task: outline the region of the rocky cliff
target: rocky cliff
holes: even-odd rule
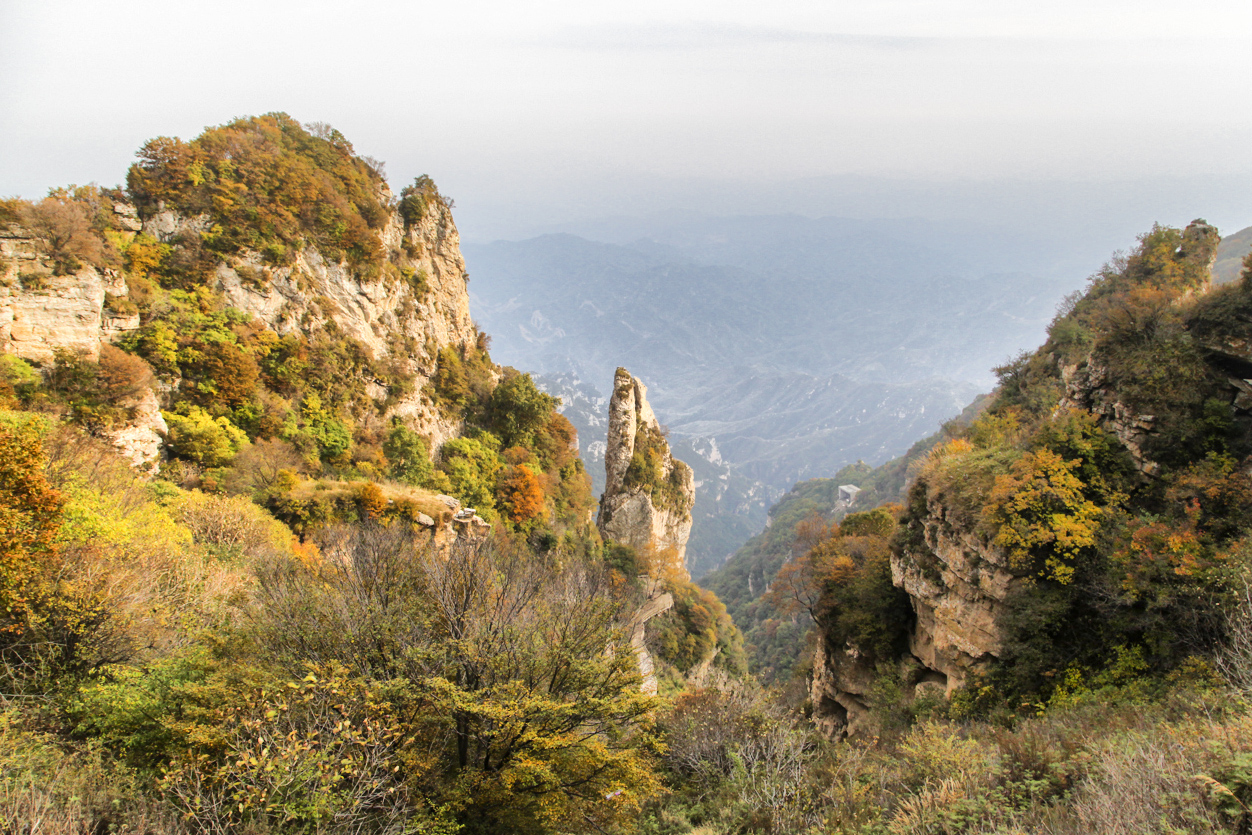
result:
[[[970,529],[969,520],[952,511],[924,480],[914,486],[914,496],[925,500],[925,512],[919,515],[917,535],[903,539],[890,558],[891,582],[906,593],[913,615],[908,627],[904,652],[899,658],[875,658],[851,642],[837,643],[820,633],[814,654],[810,693],[814,722],[830,737],[857,734],[869,716],[872,687],[888,667],[894,670],[906,701],[925,696],[949,696],[1000,655],[1004,638],[1000,625],[1012,594],[1026,582],[1019,572],[1011,571],[1007,554]]]
[[[890,563],[892,583],[907,593],[912,616],[903,657],[893,657],[906,700],[930,691],[951,695],[1004,656],[1024,682],[1023,661],[1005,646],[1023,640],[1020,633],[1009,634],[1010,615],[1034,600],[1049,600],[1061,617],[1090,617],[1103,627],[1119,604],[1133,620],[1134,595],[1125,593],[1127,569],[1101,577],[1096,548],[1115,549],[1115,536],[1130,538],[1135,525],[1169,525],[1161,519],[1191,519],[1216,492],[1181,501],[1176,508],[1160,501],[1161,486],[1180,471],[1197,472],[1220,453],[1246,455],[1252,422],[1252,358],[1248,329],[1251,293],[1241,284],[1210,293],[1218,231],[1200,219],[1183,230],[1154,229],[1130,256],[1116,261],[1094,277],[1089,291],[1059,316],[1048,343],[1007,373],[995,404],[1007,430],[952,441],[963,446],[945,477],[942,457],[921,468],[910,493],[906,535],[896,539]],[[811,693],[815,721],[831,736],[854,732],[866,717],[869,689],[881,672],[854,647],[822,636],[815,654]],[[1073,628],[1047,627],[1036,611],[1028,639],[1048,645],[1031,675],[1046,678],[1083,652],[1083,642],[1099,648],[1100,636],[1072,638]],[[1046,518],[1016,516],[1017,531],[1030,527],[1013,559],[1001,545],[1005,513],[1036,513],[1033,502],[1049,502]],[[1081,532],[1084,524],[1108,538],[1100,543],[1095,536],[1065,550],[1048,538],[1068,525]],[[1060,469],[1045,473],[1032,456],[1041,448]],[[1061,595],[1079,570],[1085,572],[1081,594]],[[1194,531],[1185,520],[1173,534],[1181,542]],[[1067,573],[1061,576],[1033,561],[1047,560]],[[1121,522],[1137,512],[1147,521]],[[1097,648],[1088,664],[1103,664]]]
[[[389,404],[386,416],[406,417],[416,431],[430,438],[432,451],[459,434],[462,428],[422,396],[422,388],[436,371],[439,350],[449,347],[464,349],[474,346],[479,335],[469,312],[468,276],[460,249],[459,235],[448,204],[437,196],[429,201],[422,217],[408,223],[393,209],[379,235],[386,256],[380,271],[355,270],[345,258],[330,260],[311,244],[300,249],[290,266],[266,267],[260,253],[246,249],[215,267],[213,285],[231,307],[244,311],[280,335],[333,327],[365,347],[374,357],[390,359],[415,380],[412,393]],[[164,210],[143,223],[144,230],[163,242],[197,231],[209,221],[205,216],[189,218]],[[385,185],[380,187],[379,203],[391,206],[395,201]],[[369,391],[380,402],[387,398],[387,390],[375,383]]]
[[[1009,568],[1007,555],[1000,548],[990,545],[960,521],[952,519],[943,502],[933,495],[927,497],[926,513],[921,522],[922,543],[904,547],[891,558],[892,581],[909,594],[916,619],[909,636],[909,653],[924,668],[935,674],[926,678],[943,683],[947,695],[964,685],[968,674],[998,655],[1002,641],[999,621],[1005,610],[1005,600],[1024,581]]]
[[[128,295],[122,270],[80,262],[74,271],[58,270],[50,254],[48,242],[35,230],[16,224],[0,224],[0,350],[37,363],[50,363],[57,348],[84,354],[93,360],[98,357],[101,344],[139,326],[137,313],[116,313],[107,302]],[[133,234],[141,228],[133,205],[116,203],[113,221],[121,231]]]
[[[435,195],[420,217],[406,219],[393,209],[379,233],[385,255],[379,270],[355,269],[345,258],[330,259],[310,243],[297,251],[290,265],[268,266],[261,253],[246,248],[219,260],[206,283],[232,308],[242,311],[280,335],[331,328],[355,341],[376,358],[388,361],[413,380],[412,393],[387,403],[387,416],[404,416],[416,431],[430,438],[432,451],[459,433],[461,427],[422,396],[422,388],[436,371],[439,351],[448,347],[463,349],[474,346],[479,336],[470,315],[465,265],[459,249],[459,236],[448,205]],[[55,244],[37,230],[15,223],[0,224],[0,350],[40,365],[50,365],[58,348],[96,360],[102,344],[113,342],[140,327],[140,316],[130,298],[132,277],[117,258],[107,266],[81,262],[69,273],[54,260]],[[188,217],[165,208],[142,220],[133,204],[115,201],[107,231],[125,243],[142,234],[173,250],[207,231],[212,222],[206,214]],[[160,390],[134,404],[136,420],[109,433],[122,452],[139,466],[155,467],[165,427],[157,407]],[[381,403],[389,397],[385,387],[367,380],[367,391]],[[395,203],[385,185],[380,187],[379,202],[390,207]]]
[[[608,436],[605,458],[606,488],[601,500],[597,524],[603,537],[633,547],[655,563],[657,569],[674,570],[686,577],[685,551],[692,525],[691,508],[694,501],[694,481],[691,469],[684,463],[673,458],[661,427],[646,397],[646,386],[622,367],[615,374],[613,394],[610,400]]]

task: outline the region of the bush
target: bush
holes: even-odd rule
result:
[[[185,415],[169,412],[163,413],[169,429],[168,444],[173,454],[197,463],[205,467],[218,467],[227,465],[247,442],[247,435],[235,426],[225,417],[214,418],[199,407],[191,406]]]

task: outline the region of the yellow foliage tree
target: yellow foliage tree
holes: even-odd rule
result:
[[[6,637],[5,643],[21,640],[38,619],[38,600],[47,593],[45,588],[49,565],[58,555],[55,543],[60,527],[65,498],[49,484],[44,472],[45,457],[37,428],[29,423],[18,429],[0,428],[0,607],[0,633]]]
[[[1074,579],[1076,561],[1093,547],[1102,512],[1084,493],[1085,485],[1074,473],[1081,460],[1066,461],[1046,447],[1021,457],[1006,475],[997,476],[987,507],[987,513],[996,531],[994,542],[1008,551],[1011,564],[1015,569],[1031,571],[1041,578],[1067,584]]]

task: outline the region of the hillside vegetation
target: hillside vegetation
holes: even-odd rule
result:
[[[593,498],[573,444],[574,430],[527,375],[493,365],[482,334],[476,344],[407,350],[401,341],[383,355],[338,328],[334,317],[280,332],[226,302],[215,280],[217,267],[230,263],[243,278],[262,284],[306,247],[346,264],[350,274],[410,293],[409,318],[426,316],[420,276],[403,251],[385,252],[378,233],[395,211],[406,225],[446,203],[426,177],[392,199],[381,176],[381,164],[356,157],[350,144],[335,130],[317,125],[311,131],[282,113],[212,128],[190,143],[164,137],[145,144],[124,191],[88,187],[57,191],[39,204],[7,200],[2,219],[43,233],[54,269],[70,273],[85,263],[122,275],[128,293],[105,301],[115,312],[139,316],[139,325],[102,349],[98,359],[61,351],[39,385],[28,364],[9,356],[10,395],[23,408],[59,412],[92,431],[125,423],[138,392],[156,385],[168,428],[166,476],[185,486],[251,494],[300,532],[330,522],[418,512],[410,487],[453,495],[491,521],[543,538],[566,533],[588,539]],[[439,450],[391,407],[416,396],[462,427],[461,437]],[[133,199],[142,219],[173,210],[198,220],[164,240],[127,228],[112,206]],[[255,268],[230,259],[248,251],[261,256]],[[333,308],[335,302],[322,298],[311,305]],[[422,366],[422,350],[431,354],[429,367]]]
[[[0,363],[0,830],[6,835],[489,835],[821,833],[1241,833],[1252,827],[1252,545],[1252,260],[1239,281],[1211,290],[1212,227],[1156,228],[1063,306],[1042,348],[1002,366],[997,393],[890,465],[800,483],[773,511],[773,524],[713,581],[729,602],[663,569],[655,555],[600,540],[573,429],[528,374],[497,366],[468,314],[449,203],[426,177],[392,197],[378,163],[358,157],[339,133],[272,114],[145,145],[124,189],[57,188],[44,201],[0,203],[4,303],[52,315],[94,287],[108,312],[83,350],[35,345],[10,329]],[[978,657],[957,655],[923,617],[923,597],[985,587],[1008,591],[985,601],[996,637]],[[162,418],[156,466],[119,457],[119,437]],[[649,435],[631,478],[663,498],[660,439]],[[790,671],[813,623],[808,699]],[[730,613],[747,624],[750,658],[773,689],[743,673],[748,659]],[[660,696],[643,691],[645,649],[655,662]],[[981,585],[950,582],[954,562],[977,569]],[[842,483],[863,487],[857,505],[835,503]],[[289,317],[256,301],[293,300]]]
[[[527,374],[492,363],[485,334],[440,326],[465,293],[462,269],[443,276],[446,298],[419,266],[440,245],[445,266],[459,265],[448,202],[424,176],[393,198],[375,161],[358,157],[339,132],[271,113],[210,129],[190,143],[164,137],[145,144],[124,188],[70,187],[34,203],[16,199],[0,202],[4,250],[5,299],[56,312],[56,299],[104,283],[105,320],[124,323],[91,348],[0,354],[0,829],[6,833],[487,833],[629,831],[644,801],[660,792],[662,702],[643,693],[631,622],[644,598],[647,556],[601,539],[592,523],[593,500],[572,427]],[[647,637],[668,693],[681,689],[693,668],[722,675],[742,664],[736,631],[715,596],[677,578],[646,577],[673,590],[675,608],[650,622]],[[158,469],[139,475],[114,448],[119,436],[158,416],[165,423]],[[280,295],[305,307],[299,319],[257,316],[231,304],[235,279],[258,298]],[[393,306],[362,339],[342,324],[350,294],[374,294]],[[313,284],[345,295],[312,297]]]
[[[765,670],[772,644],[761,636],[801,615],[817,624],[812,700],[804,706],[821,725],[853,736],[832,751],[811,755],[833,782],[808,785],[820,832],[1243,832],[1249,824],[1248,736],[1238,730],[1248,717],[1252,499],[1248,486],[1252,431],[1244,380],[1252,366],[1246,348],[1252,317],[1252,261],[1238,282],[1209,289],[1209,268],[1218,239],[1213,228],[1198,221],[1185,230],[1155,227],[1129,256],[1112,261],[1059,311],[1044,346],[996,370],[1002,382],[984,410],[965,425],[952,424],[917,464],[904,502],[828,521],[832,482],[801,483],[776,518],[787,526],[764,533],[739,563],[763,571],[752,583],[727,582],[729,610],[744,611],[744,586],[756,595],[748,641]],[[948,625],[983,643],[983,655],[961,656],[924,607],[972,605],[987,606],[993,620]],[[970,576],[1003,596],[960,586]]]

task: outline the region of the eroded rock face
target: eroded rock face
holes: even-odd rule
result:
[[[432,452],[463,431],[463,425],[443,414],[419,393],[437,366],[438,351],[447,347],[473,347],[479,335],[470,316],[467,276],[451,211],[441,200],[433,200],[422,217],[406,228],[400,213],[394,211],[379,235],[385,252],[384,266],[376,272],[354,270],[346,261],[331,261],[310,245],[298,253],[292,266],[269,268],[257,252],[244,250],[218,265],[211,280],[228,305],[248,313],[279,333],[310,332],[329,325],[360,342],[378,358],[390,357],[414,377],[414,393],[390,405],[386,417],[402,416],[415,432],[429,437]],[[103,343],[115,341],[140,325],[138,313],[109,310],[110,298],[125,300],[129,293],[124,274],[119,270],[86,266],[71,275],[56,276],[44,242],[24,228],[0,225],[0,350],[39,364],[51,363],[56,349],[66,349],[97,360]],[[157,466],[165,426],[153,401],[134,404],[135,421],[107,433],[123,455],[144,471]],[[124,230],[145,232],[163,243],[205,231],[210,223],[207,216],[187,217],[165,210],[141,223],[134,207],[120,202],[113,208]],[[389,395],[381,385],[366,385],[380,402]],[[392,197],[384,190],[381,200],[388,205]]]
[[[0,229],[0,255],[3,265],[0,276],[0,344],[5,352],[39,363],[51,362],[56,348],[64,348],[97,359],[105,325],[104,305],[106,289],[111,289],[117,279],[87,265],[73,275],[54,275],[50,261],[43,255],[39,240],[17,226]]]
[[[672,608],[675,602],[671,593],[663,590],[661,583],[648,577],[645,581],[646,600],[635,613],[628,626],[631,648],[635,652],[642,679],[641,690],[648,695],[656,695],[658,691],[658,681],[655,674],[655,662],[646,644],[646,626],[649,621]]]
[[[168,427],[162,415],[156,394],[150,389],[145,389],[136,401],[131,404],[132,418],[128,423],[107,431],[105,435],[121,455],[137,469],[150,475],[155,475],[160,464],[164,439],[168,432]]]
[[[694,501],[694,479],[690,467],[672,457],[660,426],[646,398],[646,387],[624,369],[618,368],[609,408],[609,424],[606,454],[606,490],[601,499],[597,524],[602,536],[669,562],[671,568],[686,575],[685,551],[692,524],[690,509]]]
[[[891,557],[892,582],[909,594],[915,618],[908,635],[908,655],[894,662],[905,699],[948,696],[964,685],[971,676],[999,656],[1004,640],[1001,624],[1010,597],[1026,581],[1009,567],[1007,554],[970,531],[964,520],[954,518],[937,498],[929,496],[921,530],[923,544],[908,546]],[[853,645],[834,646],[823,636],[816,644],[810,690],[814,723],[831,739],[857,734],[871,718],[870,690],[882,671]]]
[[[947,511],[936,499],[930,499],[922,523],[925,548],[920,554],[909,548],[891,558],[893,583],[908,592],[917,618],[909,636],[910,653],[926,668],[942,675],[947,694],[963,686],[970,673],[1000,654],[1003,638],[999,622],[1006,611],[1006,600],[1024,581],[1008,566],[1008,557],[1000,548],[986,543],[959,523],[949,522]]]
[[[813,672],[810,681],[810,702],[812,706],[812,719],[819,732],[831,739],[854,735],[861,729],[869,715],[868,695],[877,672],[864,656],[851,646],[836,647],[828,646],[826,640],[820,638],[816,643],[813,661]]]
[[[1103,427],[1116,436],[1130,454],[1137,469],[1146,476],[1155,476],[1160,470],[1160,464],[1148,458],[1144,449],[1151,436],[1155,415],[1137,413],[1120,400],[1115,389],[1108,380],[1107,369],[1093,357],[1089,357],[1081,364],[1061,367],[1061,375],[1066,391],[1058,405],[1058,412],[1067,409],[1087,410],[1096,416]]]
[[[470,315],[465,264],[459,248],[459,235],[449,209],[440,201],[433,201],[425,215],[406,229],[399,212],[393,212],[379,234],[387,258],[378,274],[364,274],[344,261],[331,261],[311,245],[300,251],[291,267],[267,267],[258,252],[244,251],[217,266],[213,280],[231,307],[247,312],[279,334],[310,332],[332,322],[346,335],[364,344],[376,357],[396,356],[407,363],[411,372],[425,378],[433,372],[438,350],[446,346],[468,347],[478,338]],[[165,242],[199,230],[208,219],[201,217],[186,218],[165,210],[144,223],[144,231]],[[390,192],[383,193],[382,200],[390,203]]]

